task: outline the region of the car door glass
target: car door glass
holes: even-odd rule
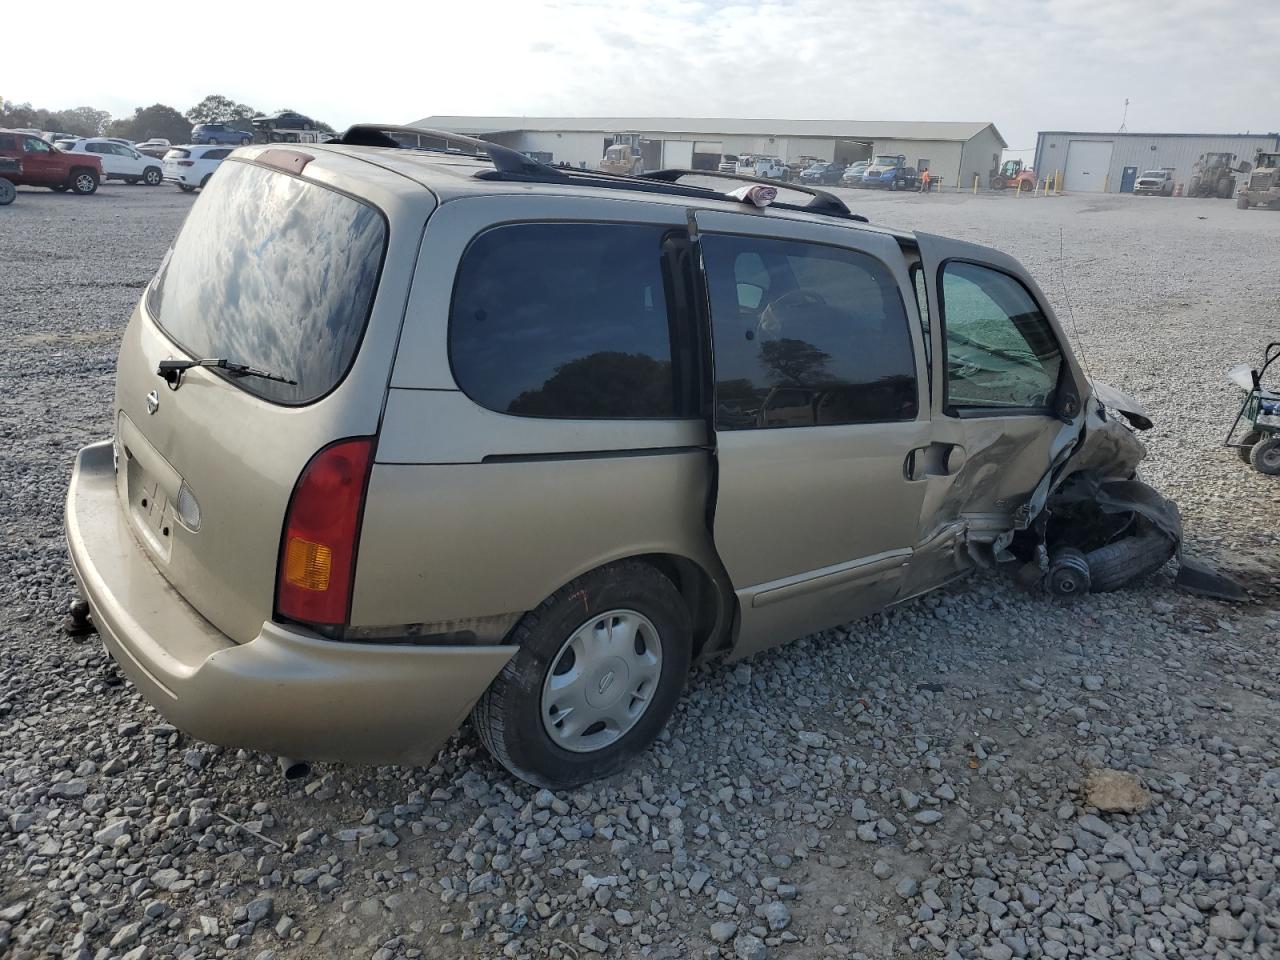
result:
[[[845,249],[786,240],[706,234],[701,241],[710,300],[715,364],[717,428],[725,430],[851,424],[915,419],[918,409],[914,359],[904,301],[891,272],[871,255]]]
[[[51,152],[52,148],[44,141],[33,137],[27,137],[24,142],[25,146],[25,151],[29,153],[39,153],[46,154]]]
[[[932,396],[932,346],[929,308],[924,270],[918,262],[911,267],[911,276],[917,304],[923,338],[923,346],[930,388]]]
[[[671,279],[663,269],[664,247],[673,231],[660,225],[585,223],[515,223],[495,227],[479,235],[469,246],[458,268],[449,322],[449,354],[457,384],[471,399],[492,411],[530,417],[569,419],[674,419],[693,415],[692,399],[681,388],[683,370],[673,372],[673,322],[680,313]]]
[[[1046,318],[1024,286],[1012,277],[993,269],[954,260],[943,266],[941,289],[942,312],[947,354],[946,403],[949,408],[1051,408],[1062,368],[1063,356]]]

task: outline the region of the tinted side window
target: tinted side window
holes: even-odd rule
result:
[[[529,223],[498,226],[479,235],[466,250],[457,274],[450,316],[449,347],[454,376],[462,390],[477,403],[498,412],[535,417],[582,419],[673,418],[686,415],[687,404],[679,399],[673,375],[671,317],[677,313],[663,266],[663,243],[673,231],[656,225],[567,223]]]
[[[17,139],[13,135],[0,133],[0,149],[11,150],[17,150]]]
[[[879,422],[915,419],[918,407],[914,360],[906,312],[895,279],[886,267],[869,255],[836,248],[783,240],[713,235],[701,239],[710,299],[716,374],[717,425],[721,430]]]
[[[228,156],[231,151],[228,149],[219,149],[217,150],[208,150],[203,155],[203,159],[210,160],[220,160]]]
[[[956,408],[995,407],[1051,408],[1062,368],[1062,354],[1048,322],[1031,296],[1019,281],[1001,272],[974,264],[952,261],[943,266],[941,290],[943,320],[947,351],[947,405]]]

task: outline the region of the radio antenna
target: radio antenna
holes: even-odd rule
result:
[[[1092,374],[1079,330],[1077,325],[1072,302],[1070,298],[1065,278],[1064,244],[1063,229],[1060,225],[1059,232],[1060,245],[1058,262],[1060,282],[1062,289],[1064,300],[1067,305],[1076,344],[1076,348],[1087,375],[1092,379]]]

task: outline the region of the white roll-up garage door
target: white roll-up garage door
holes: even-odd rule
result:
[[[668,169],[692,169],[694,143],[691,141],[681,141],[669,140],[663,142],[663,166]]]
[[[1113,141],[1070,140],[1068,147],[1064,185],[1067,192],[1104,192],[1107,174],[1110,167],[1113,145]]]

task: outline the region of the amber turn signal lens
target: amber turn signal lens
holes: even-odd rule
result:
[[[294,536],[289,540],[286,552],[285,575],[286,583],[306,590],[321,591],[328,590],[332,564],[332,550],[327,546]]]

